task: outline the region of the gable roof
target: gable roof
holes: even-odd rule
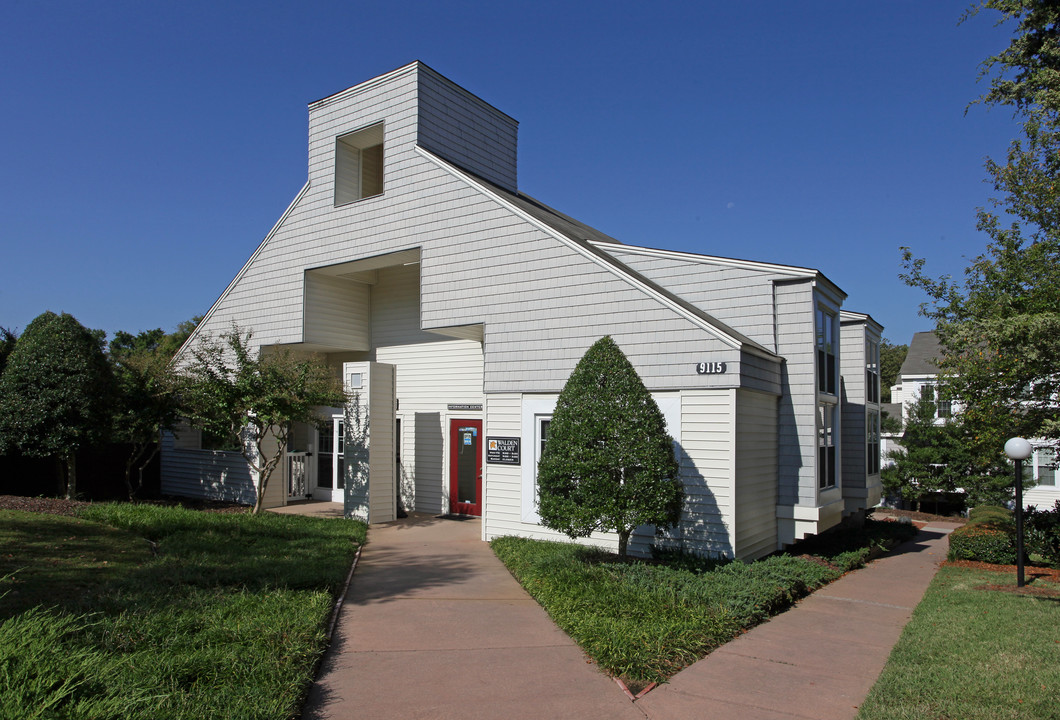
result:
[[[416,147],[418,152],[450,174],[464,181],[470,186],[501,204],[576,251],[648,295],[653,297],[730,347],[772,359],[779,358],[775,353],[637,272],[598,247],[588,237],[628,248],[612,238],[557,211],[522,193],[513,193],[503,189],[454,165],[421,147]]]
[[[935,360],[944,354],[935,331],[915,333],[910,343],[908,352],[900,370],[900,375],[937,375],[939,370]]]

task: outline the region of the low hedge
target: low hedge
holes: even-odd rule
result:
[[[1006,529],[990,523],[969,523],[950,533],[948,559],[978,561],[996,564],[1015,564],[1017,558],[1014,535]]]
[[[1012,525],[1014,521],[1013,512],[1005,507],[994,505],[982,505],[969,509],[969,523],[976,524],[994,524],[1002,526],[1005,529],[1009,529]]]
[[[1040,555],[1052,565],[1060,567],[1060,500],[1056,500],[1053,509],[1045,510],[1039,510],[1033,506],[1027,508],[1025,519],[1025,539],[1029,550]]]

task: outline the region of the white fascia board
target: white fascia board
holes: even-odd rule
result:
[[[868,329],[872,330],[877,334],[882,334],[883,326],[868,314],[845,310],[840,310],[840,319],[841,323],[864,323]]]
[[[331,95],[309,103],[308,108],[312,111],[332,103],[343,100],[351,96],[386,83],[397,77],[414,72],[419,65],[420,61],[414,61],[401,67]]]
[[[186,348],[190,347],[197,338],[201,330],[207,323],[212,316],[215,310],[228,295],[244,275],[286,220],[293,210],[309,189],[310,184],[308,180],[301,190],[292,201],[248,260],[219,297],[211,306],[209,310],[182,346],[174,355],[170,365],[175,365]]]
[[[593,245],[609,252],[624,253],[679,260],[689,262],[771,273],[788,277],[810,279],[820,276],[819,271],[813,269],[720,257],[622,244],[615,244],[596,241],[590,241]]]
[[[746,350],[744,343],[682,307],[640,280],[628,274],[607,260],[528,214],[457,168],[417,145],[415,150],[424,157],[451,175],[463,181],[481,193],[522,219],[610,273],[626,282],[707,332],[731,348],[738,350]]]

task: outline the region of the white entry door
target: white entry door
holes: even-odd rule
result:
[[[312,492],[314,499],[337,502],[343,502],[344,474],[344,418],[340,411],[331,415],[329,424],[317,429],[315,485]]]

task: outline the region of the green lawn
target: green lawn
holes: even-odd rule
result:
[[[1015,586],[1014,574],[952,566],[942,566],[905,629],[884,670],[859,713],[860,720],[911,720],[958,719],[963,720],[1060,719],[1060,597],[1040,597],[984,588],[988,585]],[[1030,586],[1060,592],[1060,586],[1037,579]]]
[[[863,565],[872,548],[912,536],[916,531],[911,526],[884,522],[869,522],[867,531],[843,531],[815,539],[813,544],[796,545],[791,554],[748,563],[710,563],[686,556],[663,557],[663,564],[617,561],[617,557],[592,548],[564,543],[551,543],[511,537],[494,539],[491,547],[523,586],[603,670],[636,686],[663,680],[744,631],[791,605],[797,599],[842,575],[844,571]],[[795,557],[809,552],[816,558]]]
[[[325,644],[325,622],[366,528],[360,523],[270,514],[210,514],[179,508],[123,504],[91,505],[75,518],[0,510],[0,718],[294,718]]]

